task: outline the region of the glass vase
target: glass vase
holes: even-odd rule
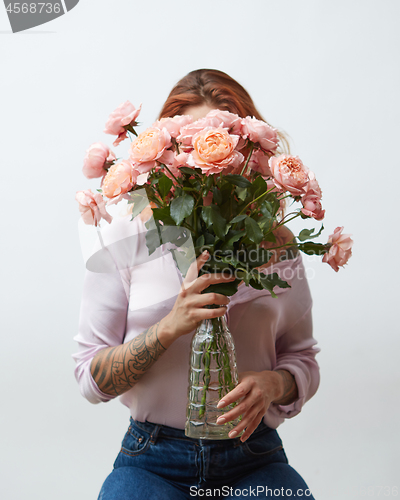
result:
[[[223,424],[216,424],[217,418],[232,409],[238,403],[234,403],[218,410],[217,405],[220,400],[238,384],[238,375],[234,342],[226,322],[225,316],[202,320],[193,337],[190,358],[189,381],[187,412],[187,418],[185,428],[185,435],[192,438],[201,439],[229,439],[228,433],[239,423],[239,419]]]

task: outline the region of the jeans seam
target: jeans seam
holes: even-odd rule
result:
[[[136,452],[132,452],[123,447],[121,447],[120,452],[127,456],[134,457],[139,455],[145,452],[148,448],[150,444],[148,440],[144,447]]]
[[[251,456],[258,457],[265,457],[270,455],[278,451],[283,450],[283,446],[281,445],[267,452],[256,453],[251,451],[247,444],[248,443],[244,443],[246,452],[248,452]]]

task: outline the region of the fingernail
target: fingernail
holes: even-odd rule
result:
[[[221,400],[217,405],[217,407],[218,409],[224,407],[226,404],[224,400]]]
[[[204,256],[208,255],[208,251],[206,250],[202,252],[202,256]]]
[[[217,419],[217,423],[220,424],[221,424],[225,423],[226,419],[224,417],[220,417]]]
[[[233,432],[232,430],[229,434],[229,437],[232,438],[237,437],[235,436],[239,433],[238,432],[234,430]]]

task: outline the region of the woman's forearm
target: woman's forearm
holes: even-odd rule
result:
[[[282,378],[282,386],[280,398],[274,401],[275,404],[284,405],[288,405],[294,402],[298,397],[298,390],[295,378],[289,371],[282,369],[275,372],[280,374]]]
[[[98,387],[103,393],[116,396],[124,393],[136,384],[136,383],[157,360],[174,341],[165,327],[162,320],[151,326],[129,342],[115,347],[109,347],[98,352],[92,360],[90,368],[92,376]]]

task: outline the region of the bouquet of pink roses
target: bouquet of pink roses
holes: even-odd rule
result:
[[[321,204],[322,193],[314,174],[302,162],[299,157],[279,153],[278,132],[264,122],[251,117],[242,118],[228,111],[214,110],[197,121],[186,115],[160,119],[139,135],[135,130],[140,110],[127,101],[110,115],[105,132],[116,136],[114,146],[131,135],[130,156],[125,160],[117,160],[115,154],[104,144],[94,143],[87,152],[83,169],[88,178],[102,177],[101,188],[96,193],[81,191],[75,194],[85,223],[98,225],[101,219],[112,222],[106,207],[125,198],[132,207],[132,220],[151,204],[152,216],[146,223],[146,244],[150,255],[163,243],[172,243],[176,248],[172,254],[182,274],[186,273],[190,262],[207,248],[211,256],[199,272],[228,272],[235,277],[234,281],[211,285],[202,293],[215,292],[230,296],[236,292],[240,282],[259,290],[266,289],[275,297],[274,286],[285,288],[290,286],[275,273],[266,274],[259,268],[270,261],[276,250],[287,249],[285,258],[290,257],[290,251],[299,249],[305,253],[319,255],[337,271],[351,257],[352,241],[350,236],[342,233],[344,227],[337,227],[326,243],[314,242],[324,229],[303,229],[298,235],[283,243],[276,240],[277,230],[295,218],[322,220],[325,213]],[[234,423],[216,424],[216,415],[229,409],[219,410],[216,403],[238,383],[233,340],[223,319],[219,317],[201,321],[192,342],[189,381],[186,434],[191,437],[217,439],[226,438]],[[298,203],[298,207],[285,215],[286,200]],[[185,245],[191,237],[193,245]],[[182,252],[186,259],[178,258]]]
[[[317,243],[313,240],[321,234],[323,226],[318,231],[305,229],[284,245],[277,245],[274,231],[296,218],[322,220],[325,213],[321,204],[322,192],[313,172],[304,165],[298,156],[278,154],[278,132],[264,122],[251,117],[242,118],[227,111],[213,110],[197,121],[186,115],[160,119],[139,135],[135,130],[139,111],[128,100],[111,114],[106,124],[105,132],[116,136],[114,147],[129,136],[132,140],[129,159],[119,161],[109,147],[101,143],[93,144],[88,150],[84,161],[83,172],[89,178],[101,177],[101,187],[96,194],[89,190],[77,192],[76,197],[85,223],[98,225],[101,218],[111,223],[111,217],[106,210],[107,206],[126,198],[132,205],[132,220],[151,202],[154,227],[146,233],[146,243],[150,253],[167,240],[180,248],[191,235],[196,256],[207,248],[211,257],[201,272],[234,272],[237,279],[230,283],[210,286],[207,290],[232,295],[241,281],[257,289],[267,289],[274,296],[273,288],[290,286],[275,273],[270,276],[256,269],[270,260],[273,251],[284,246],[298,249],[309,255],[318,254],[337,271],[351,257],[352,239],[342,232],[344,227],[337,227],[326,243]],[[283,208],[287,199],[300,203],[297,209],[285,215]]]

